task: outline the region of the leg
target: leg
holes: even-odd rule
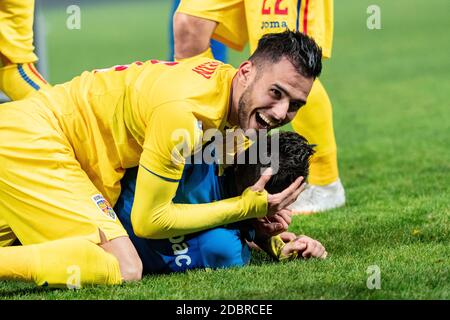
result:
[[[207,50],[210,46],[210,39],[217,25],[217,22],[181,13],[176,13],[173,20],[174,26],[174,50],[176,59],[184,59],[198,55]]]
[[[215,268],[235,266],[241,266],[249,262],[250,256],[249,248],[243,240],[239,228],[216,228],[198,233],[161,240],[153,240],[138,238],[134,232],[131,221],[131,213],[134,197],[137,172],[137,168],[132,168],[127,170],[121,182],[122,192],[116,204],[115,209],[120,220],[127,231],[142,260],[145,273],[163,273],[183,271],[198,268]],[[204,202],[205,196],[191,189],[189,201],[193,203]],[[200,166],[195,167],[204,180],[211,171],[206,172]],[[189,190],[191,185],[196,178],[190,175],[191,181],[186,182],[183,189]],[[180,194],[173,201],[180,201]],[[207,166],[213,169],[214,166]]]
[[[0,89],[13,100],[22,99],[38,90],[50,87],[36,69],[33,63],[38,60],[34,53],[33,38],[33,22],[34,0],[2,0],[0,4]]]
[[[219,227],[199,233],[162,240],[147,240],[131,237],[133,241],[138,249],[144,263],[144,270],[151,273],[172,272],[183,272],[187,270],[209,268],[226,268],[247,265],[250,260],[250,251],[248,245],[242,240],[238,229],[231,229]]]
[[[174,45],[173,24],[174,26],[173,19],[174,15],[177,8],[180,2],[179,0],[173,0],[172,5],[172,9],[170,15],[169,24],[170,46],[170,55],[169,60],[174,60]],[[227,60],[227,50],[226,46],[219,42],[215,40],[211,40],[211,48],[214,58],[221,61],[226,62]]]
[[[204,267],[215,268],[225,268],[237,266],[244,266],[250,262],[250,250],[244,239],[241,238],[241,234],[239,229],[219,228],[214,228],[216,229],[209,230],[200,234],[198,240],[203,260]]]
[[[97,245],[87,240],[79,238],[67,238],[38,244],[0,248],[0,280],[14,280],[34,282],[36,285],[43,286],[77,288],[95,284],[103,284],[112,285],[121,283],[122,279],[118,261],[112,254],[108,253]]]
[[[211,52],[209,50],[211,39],[214,39],[231,48],[242,51],[248,39],[246,29],[245,13],[243,0],[202,0],[201,2],[194,0],[181,0],[179,5],[173,18],[173,25],[175,48],[175,59],[185,59],[201,54],[212,57]],[[220,55],[215,58],[221,59]]]
[[[103,242],[100,246],[107,252],[113,255],[117,259],[119,263],[121,276],[124,281],[137,281],[142,278],[143,268],[142,262],[133,244],[128,236],[123,236],[111,240]]]
[[[51,255],[51,251],[59,257],[76,257],[89,247],[93,250],[112,253],[103,256],[105,264],[113,258],[120,268],[107,268],[102,270],[119,270],[119,278],[126,280],[136,280],[141,278],[142,265],[136,251],[111,207],[94,186],[75,158],[70,145],[59,128],[56,120],[48,110],[24,100],[3,105],[0,111],[0,160],[4,165],[0,170],[0,215],[24,246],[39,244],[43,255]],[[82,241],[76,247],[79,251],[73,252],[56,241],[64,239],[77,239]],[[87,259],[82,254],[79,260],[80,266],[84,266],[83,275],[96,271],[88,269],[96,265],[82,262]],[[55,241],[52,251],[43,246],[50,241]],[[51,268],[37,268],[50,273]],[[17,252],[16,258],[21,260],[21,253]],[[107,279],[108,277],[99,278],[97,276],[93,279]],[[95,252],[92,256],[99,256]]]

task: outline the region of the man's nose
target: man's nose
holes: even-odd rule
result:
[[[274,117],[276,121],[281,122],[286,118],[289,107],[289,101],[281,100],[283,101],[280,101],[274,106],[273,111],[273,117]]]

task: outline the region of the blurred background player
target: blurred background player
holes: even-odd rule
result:
[[[212,0],[202,1],[182,0],[173,18],[174,38],[174,50],[176,59],[183,59],[198,55],[213,57],[209,48],[211,39],[219,40],[231,48],[238,50],[242,50],[248,41],[252,53],[255,49],[259,38],[264,34],[271,32],[282,32],[287,28],[300,31],[314,38],[323,50],[323,58],[331,58],[333,27],[333,0],[318,0],[314,1],[302,0],[269,0],[265,1],[245,0]],[[316,153],[313,157],[311,165],[311,172],[308,186],[291,208],[296,213],[311,213],[323,211],[342,206],[345,202],[345,193],[339,177],[337,159],[337,151],[333,127],[331,102],[321,82],[317,79],[306,104],[291,123],[295,131],[300,133],[312,143],[317,145]]]
[[[49,88],[50,86],[37,70],[34,64],[38,59],[34,52],[33,39],[34,0],[2,0],[0,3],[0,91],[3,91],[10,99],[15,100],[22,99],[28,96],[34,92],[41,89]]]
[[[212,38],[210,44],[211,50],[215,60],[219,60],[226,63],[228,62],[228,50],[226,46],[220,42],[213,39]],[[173,23],[173,17],[179,5],[180,0],[173,0],[171,9],[170,13],[169,26],[169,40],[170,38],[169,47],[169,60],[174,60],[174,46]]]

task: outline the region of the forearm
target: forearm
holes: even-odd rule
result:
[[[178,185],[177,183],[165,181],[149,173],[141,171],[138,175],[138,182],[131,216],[134,231],[138,237],[158,239],[168,238],[191,233],[212,228],[218,226],[251,218],[260,217],[267,215],[267,192],[255,192],[249,189],[245,190],[241,196],[211,203],[203,204],[176,204],[172,203],[172,199]],[[144,186],[152,186],[153,193],[143,191],[148,189]]]

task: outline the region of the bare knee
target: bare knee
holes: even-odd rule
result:
[[[175,58],[179,59],[188,58],[199,54],[205,51],[210,45],[210,39],[217,25],[217,22],[180,13],[176,13],[173,20],[174,38],[174,42]]]
[[[142,279],[143,267],[142,262],[138,255],[136,254],[133,258],[129,260],[122,263],[122,265],[119,261],[123,281],[138,281]]]
[[[101,244],[101,246],[104,250],[114,255],[117,259],[119,263],[121,274],[123,281],[137,281],[142,279],[143,266],[140,258],[136,250],[131,241],[128,237],[120,237]]]
[[[139,259],[139,263],[127,264],[123,266],[121,266],[121,272],[123,281],[138,281],[142,279],[142,275],[143,269],[142,263]]]

